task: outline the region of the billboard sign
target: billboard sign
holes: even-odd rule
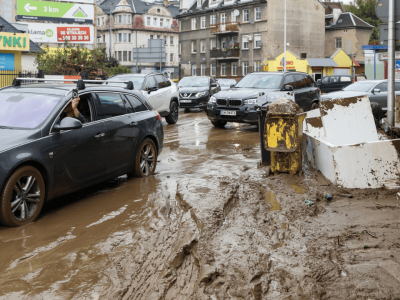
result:
[[[94,5],[86,4],[80,4],[57,2],[26,0],[18,0],[17,5],[17,20],[37,20],[57,22],[78,23],[93,24],[94,18]]]
[[[0,50],[21,51],[29,51],[30,49],[30,45],[29,34],[16,33],[4,32],[0,32]]]
[[[81,3],[90,4],[94,4],[94,0],[59,0],[59,2],[68,2]]]
[[[62,43],[66,42],[82,44],[94,44],[94,27],[91,25],[78,25],[46,23],[28,23],[28,32],[31,40],[38,43]]]
[[[14,71],[14,54],[8,53],[0,53],[0,70],[10,71]]]

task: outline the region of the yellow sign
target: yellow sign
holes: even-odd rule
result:
[[[0,50],[21,51],[29,51],[30,49],[30,45],[29,34],[16,33],[0,32]]]
[[[268,65],[268,62],[265,58],[264,63],[264,65]]]

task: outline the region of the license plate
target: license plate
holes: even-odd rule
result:
[[[182,100],[179,102],[184,103],[190,103],[193,101],[191,100]]]
[[[220,115],[237,116],[236,115],[236,111],[231,111],[221,110]]]

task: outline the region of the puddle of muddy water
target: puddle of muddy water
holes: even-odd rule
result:
[[[277,211],[281,210],[281,206],[279,202],[277,200],[275,196],[272,191],[268,191],[270,192],[265,193],[265,197],[266,201],[269,205],[271,205],[270,211]]]
[[[296,189],[295,190],[295,193],[299,194],[303,194],[307,192],[307,190],[305,188],[301,187],[300,186],[296,184],[292,184],[292,188]]]

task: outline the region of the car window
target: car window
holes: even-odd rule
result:
[[[322,83],[324,84],[328,84],[329,82],[330,77],[325,77],[322,79]]]
[[[400,91],[400,82],[395,82],[395,91]]]
[[[163,79],[164,77],[165,86],[167,87],[171,86],[171,83],[169,79],[167,79],[164,75]]]
[[[295,90],[295,81],[293,75],[287,75],[284,80],[284,83],[283,88],[284,88],[289,85],[293,87]]]
[[[164,77],[161,75],[158,75],[154,76],[159,89],[161,89],[165,87],[166,87],[166,82],[165,84]]]
[[[115,76],[108,79],[108,82],[103,83],[103,85],[105,85],[109,84],[115,86],[119,86],[124,87],[127,85],[123,83],[112,83],[112,81],[124,81],[124,82],[128,81],[132,81],[133,84],[135,89],[141,89],[145,77],[141,76],[130,76],[123,75],[119,76]]]
[[[314,87],[314,83],[311,77],[307,75],[304,75],[306,83],[306,86],[309,87]]]
[[[148,109],[139,99],[134,96],[130,95],[125,95],[125,97],[129,100],[127,103],[127,109],[128,113],[146,111],[148,111]]]
[[[126,111],[124,102],[119,93],[98,93],[98,95],[100,102],[102,110],[102,113],[100,117],[103,119],[114,117],[126,114]]]
[[[379,84],[373,89],[380,89],[380,92],[387,92],[387,82],[384,82]]]
[[[155,81],[154,76],[152,76],[148,77],[148,78],[145,85],[145,90],[149,90],[149,88],[155,87],[157,86]]]
[[[342,76],[340,79],[341,82],[351,82],[352,81],[350,76]]]
[[[340,80],[339,76],[334,76],[330,77],[330,83],[335,83],[339,82],[339,78]]]
[[[306,84],[305,76],[301,74],[295,74],[294,77],[296,84],[297,89],[301,89],[306,87],[307,83]]]
[[[362,81],[360,82],[356,82],[352,84],[349,85],[342,90],[346,91],[350,91],[365,92],[369,92],[373,87],[376,83],[374,82],[368,82]]]

